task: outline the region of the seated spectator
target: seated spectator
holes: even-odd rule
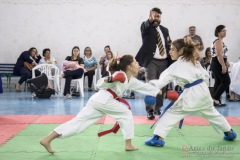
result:
[[[205,57],[202,58],[200,62],[203,68],[208,69],[206,68],[210,65],[211,61],[212,58],[211,53],[210,47],[208,47],[207,49],[206,47],[205,53]]]
[[[106,72],[102,72],[102,77],[109,76],[109,64],[113,61],[114,57],[112,52],[110,51],[108,51],[107,54],[106,58],[104,62],[105,63],[101,65],[104,65],[105,71]]]
[[[229,101],[236,101],[240,100],[239,97],[240,99],[239,95],[240,97],[240,80],[239,82],[240,78],[240,61],[236,62],[238,63],[233,64],[233,67],[232,65],[230,76],[231,76],[230,91],[230,97]]]
[[[39,62],[41,58],[41,57],[38,53],[36,48],[34,46],[27,51],[22,52],[17,61],[15,65],[13,70],[13,74],[17,76],[21,76],[20,80],[18,82],[15,86],[16,92],[21,92],[20,87],[22,83],[26,81],[26,80],[31,78],[32,76],[31,68],[37,65]],[[41,74],[40,71],[36,70],[35,73],[36,76],[39,76]],[[28,65],[23,65],[26,64]],[[28,67],[29,66],[31,67]]]
[[[82,77],[84,72],[84,62],[82,58],[80,56],[80,50],[78,46],[74,46],[72,50],[72,54],[71,56],[67,56],[64,62],[63,63],[62,69],[63,73],[61,76],[66,79],[64,90],[64,95],[65,95],[67,99],[71,99],[72,97],[70,93],[71,80],[73,79],[77,79]]]
[[[40,64],[57,64],[57,62],[55,58],[53,57],[51,57],[51,52],[49,48],[46,48],[44,49],[42,54],[44,58],[41,59],[39,63]]]
[[[95,69],[97,69],[97,62],[95,57],[93,55],[92,57],[92,52],[90,47],[86,47],[84,50],[84,58],[83,56],[84,63],[84,67],[86,71],[84,75],[85,76],[89,77],[88,78],[88,91],[92,91],[92,87],[93,77],[95,74]]]
[[[105,52],[103,56],[100,58],[100,62],[99,63],[101,66],[101,73],[102,77],[108,76],[108,71],[106,69],[107,65],[106,65],[108,62],[107,58],[109,57],[107,55],[110,50],[111,52],[110,46],[108,45],[104,47],[104,52]]]

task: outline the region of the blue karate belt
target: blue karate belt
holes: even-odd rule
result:
[[[192,83],[190,83],[185,85],[183,90],[177,94],[179,94],[179,97],[185,88],[186,89],[194,86],[199,84],[203,82],[203,81],[204,80],[200,79],[198,80],[197,80]],[[151,130],[153,127],[157,122],[165,113],[175,102],[173,101],[171,101],[167,106],[162,113],[150,128]],[[179,127],[181,130],[182,126],[184,119],[182,119],[179,124]]]

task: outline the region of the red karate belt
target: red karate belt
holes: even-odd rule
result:
[[[116,122],[112,128],[108,130],[103,131],[98,133],[98,137],[99,137],[103,136],[112,132],[116,134],[120,128],[120,126],[118,122]],[[119,102],[123,103],[128,106],[128,109],[131,110],[129,103],[124,99],[122,98],[120,98],[116,95],[117,94],[110,89],[108,89],[106,90],[112,94],[114,99],[118,100]]]

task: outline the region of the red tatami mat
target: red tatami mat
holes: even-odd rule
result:
[[[70,120],[76,116],[74,115],[40,115],[40,116],[35,122],[34,120],[34,124],[60,124]]]
[[[37,120],[40,116],[41,115],[0,115],[0,124],[30,124]]]
[[[75,117],[77,115],[4,115],[0,115],[0,124],[61,124]],[[208,121],[204,118],[199,116],[188,116],[184,118],[184,125],[196,125],[200,126],[205,125],[210,125]],[[146,116],[134,116],[134,123],[137,124],[151,124],[155,122],[155,120],[148,120]],[[105,116],[95,123],[100,124],[114,124],[115,120],[109,116]],[[240,117],[225,117],[231,125],[236,126],[240,126]]]
[[[30,124],[61,124],[65,122],[70,120],[76,116],[74,115],[0,115],[0,145],[4,143],[12,137],[28,126]],[[208,121],[202,117],[198,116],[189,116],[184,119],[183,125],[194,125],[196,126],[209,125]],[[154,120],[148,120],[146,116],[134,116],[134,123],[137,124],[152,124],[156,121]],[[100,124],[114,124],[115,120],[109,116],[105,116],[95,123]],[[232,127],[233,126],[240,126],[240,117],[225,117]]]
[[[28,126],[28,124],[13,124],[15,125],[11,124],[1,124],[0,127],[0,145],[2,144],[18,133],[22,130]]]

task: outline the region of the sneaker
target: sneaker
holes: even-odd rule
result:
[[[155,119],[154,112],[148,112],[147,117],[150,121],[151,120]]]
[[[135,99],[135,93],[133,92],[130,93],[130,98],[133,99]]]
[[[135,95],[131,95],[127,98],[131,99],[135,99]]]
[[[155,113],[153,114],[157,115],[161,115],[161,111],[159,110],[153,112]]]
[[[73,96],[79,97],[80,95],[80,93],[78,92],[73,92],[72,95]]]
[[[230,94],[226,94],[226,99],[229,100],[230,98]]]
[[[163,147],[165,144],[166,143],[162,140],[160,140],[158,135],[154,135],[153,137],[146,140],[145,143],[146,145],[150,146]]]
[[[231,128],[231,133],[225,132],[224,133],[224,139],[228,141],[234,141],[232,140],[236,139],[237,135]]]
[[[221,102],[221,99],[219,99],[219,101],[222,107],[223,106],[228,106],[226,104]]]
[[[36,95],[33,91],[32,96],[32,97],[36,97]]]
[[[93,91],[92,88],[88,88],[88,91]]]
[[[225,107],[227,105],[225,104],[212,102],[214,103],[212,104],[216,107]]]

